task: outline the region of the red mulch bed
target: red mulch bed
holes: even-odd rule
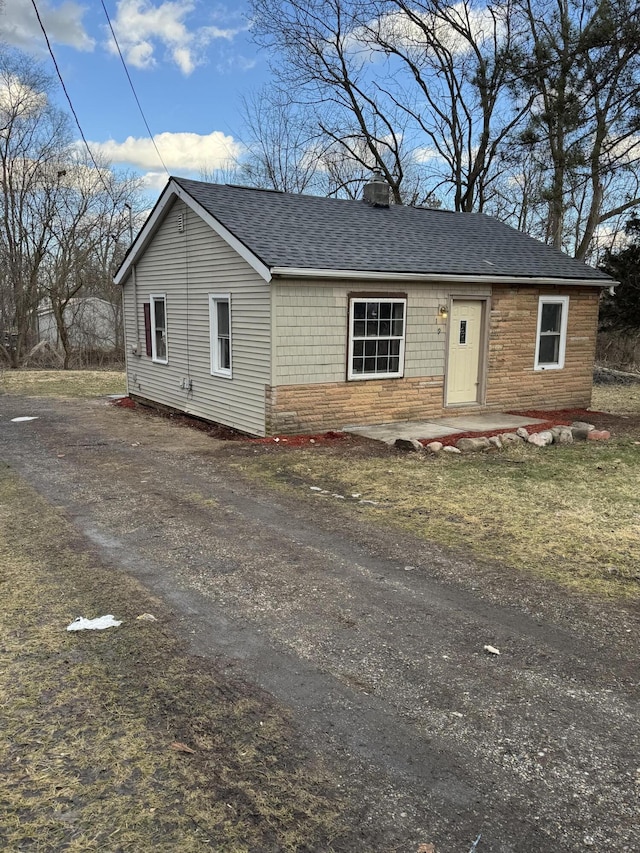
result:
[[[581,409],[564,409],[555,411],[543,410],[513,410],[505,413],[516,416],[542,420],[542,423],[533,423],[524,425],[529,433],[538,432],[550,429],[555,426],[565,425],[567,426],[576,421],[592,422],[593,417],[600,413]],[[422,440],[422,444],[427,444],[431,441],[438,440],[444,445],[454,446],[460,438],[489,437],[513,431],[509,429],[500,429],[483,432],[461,432],[435,439]]]
[[[136,402],[129,397],[123,397],[112,401],[112,405],[122,408],[132,409],[136,408]]]
[[[569,424],[575,421],[583,421],[590,422],[590,418],[600,413],[583,409],[564,409],[555,411],[543,410],[512,410],[507,412],[507,414],[526,417],[538,418],[544,420],[550,418],[555,419],[562,419]]]
[[[167,412],[140,405],[127,396],[113,401],[113,405],[130,409],[139,408],[147,412],[158,413],[172,421],[205,432],[209,435],[220,440],[242,442],[264,445],[288,447],[295,447],[332,444],[338,442],[351,440],[351,436],[343,432],[333,431],[318,434],[284,435],[257,438],[249,436],[231,428],[200,420],[178,412]],[[601,413],[579,409],[565,409],[556,411],[538,410],[515,410],[506,413],[522,417],[542,420],[544,422],[528,424],[525,428],[530,432],[538,432],[560,425],[568,425],[575,421],[589,421]],[[510,431],[507,428],[483,432],[472,431],[456,433],[438,438],[443,445],[454,446],[459,439],[465,437],[489,437]],[[424,439],[421,443],[425,444],[437,439]]]

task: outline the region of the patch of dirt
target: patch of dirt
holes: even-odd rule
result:
[[[125,397],[118,400],[111,401],[113,405],[119,408],[135,409],[149,415],[164,418],[175,424],[197,430],[219,440],[233,442],[245,442],[258,445],[282,444],[291,447],[299,447],[317,444],[323,444],[348,441],[350,437],[345,433],[338,431],[329,431],[317,434],[281,435],[258,438],[246,434],[227,426],[209,422],[179,412],[159,409],[140,404],[129,397]]]
[[[317,444],[324,445],[339,442],[349,442],[350,436],[344,432],[334,431],[328,431],[324,433],[292,435],[281,435],[254,439],[250,439],[252,444],[265,444],[263,445],[278,444],[287,445],[290,447],[304,447]]]

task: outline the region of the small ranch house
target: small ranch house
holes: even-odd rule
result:
[[[131,396],[257,435],[322,431],[351,425],[432,418],[447,414],[510,409],[586,407],[590,400],[600,290],[612,283],[607,276],[485,215],[390,205],[387,185],[377,176],[365,187],[364,200],[339,200],[171,178],[114,279],[123,286],[128,391]]]

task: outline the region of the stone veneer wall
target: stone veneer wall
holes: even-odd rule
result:
[[[491,299],[487,360],[485,405],[444,407],[444,376],[289,385],[266,389],[267,434],[306,432],[320,432],[345,426],[408,420],[423,420],[448,415],[499,409],[541,409],[580,408],[588,406],[591,398],[592,372],[596,340],[599,288],[522,288],[494,287]],[[534,371],[539,295],[566,295],[570,297],[564,370]]]
[[[596,287],[586,288],[522,288],[494,287],[491,306],[486,394],[486,408],[493,409],[500,407],[527,409],[538,408],[542,409],[583,408],[589,406],[591,399],[593,365],[595,354],[600,289]],[[540,295],[569,296],[569,304],[565,364],[562,370],[534,370],[538,305]]]
[[[417,420],[424,419],[442,406],[443,376],[419,379],[371,380],[331,383],[280,386],[267,390],[267,433],[319,432],[351,425],[360,425],[400,420]]]

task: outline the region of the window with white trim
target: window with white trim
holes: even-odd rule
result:
[[[166,364],[168,360],[167,333],[166,302],[166,296],[163,294],[150,294],[151,345],[151,355],[154,362]]]
[[[231,377],[232,373],[231,307],[231,294],[209,294],[210,325],[211,371],[212,375]]]
[[[406,315],[406,298],[395,298],[355,297],[350,299],[350,310],[348,356],[348,378],[352,380],[375,378],[394,378],[403,377]]]
[[[537,328],[535,370],[560,369],[564,368],[569,300],[569,296],[539,296],[539,303]]]

